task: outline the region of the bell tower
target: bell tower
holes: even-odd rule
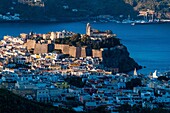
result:
[[[86,35],[91,36],[91,28],[90,23],[87,23],[86,30]]]

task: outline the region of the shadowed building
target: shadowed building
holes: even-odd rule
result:
[[[81,47],[81,57],[93,56],[92,55],[92,49],[88,47],[84,46],[86,47]]]
[[[53,52],[55,47],[55,45],[53,44],[48,44],[48,52]]]

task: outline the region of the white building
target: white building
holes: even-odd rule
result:
[[[51,32],[50,40],[51,38],[51,40],[55,40],[57,37],[57,36],[56,32]]]

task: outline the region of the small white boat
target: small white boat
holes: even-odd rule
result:
[[[134,22],[130,24],[133,26],[136,24]]]

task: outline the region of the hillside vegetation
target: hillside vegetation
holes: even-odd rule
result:
[[[134,9],[135,10],[139,11],[140,10],[145,10],[149,9],[153,10],[157,12],[157,17],[160,18],[170,18],[170,0],[124,0],[125,2],[131,5]]]
[[[17,0],[0,0],[0,14],[5,14],[8,12],[12,13],[10,14],[18,13],[21,15],[22,19],[27,20],[52,20],[50,19],[59,20],[66,20],[81,19],[98,16],[99,15],[111,15],[115,17],[116,18],[120,16],[120,15],[124,15],[124,17],[127,17],[128,15],[132,15],[130,16],[133,17],[137,14],[136,13],[131,5],[127,4],[122,0],[92,0],[94,1],[88,0],[45,0],[44,5],[45,3],[45,7],[33,7],[26,4],[22,4],[17,2]]]
[[[85,35],[81,38],[81,35],[80,34],[76,34],[71,37],[61,38],[57,38],[55,41],[55,43],[60,44],[65,44],[78,47],[86,46],[91,48],[94,49],[109,48],[114,47],[118,45],[121,45],[120,41],[121,40],[115,37],[106,37],[103,39],[102,40],[102,41],[98,39],[99,40],[92,40],[89,36]]]
[[[75,113],[74,111],[61,108],[53,107],[54,106],[44,104],[31,101],[28,100],[24,98],[20,97],[16,95],[11,92],[4,89],[0,89],[0,113],[63,113],[61,112],[66,113]]]
[[[38,21],[43,20],[50,21],[48,20],[62,21],[66,21],[81,20],[86,19],[90,17],[95,17],[99,15],[111,15],[118,19],[119,19],[120,15],[123,15],[123,18],[127,18],[130,14],[131,18],[135,18],[137,15],[139,10],[148,9],[152,9],[157,11],[158,13],[158,17],[161,18],[170,18],[170,14],[169,13],[170,11],[169,6],[170,0],[92,0],[94,1],[88,0],[44,0],[45,7],[39,7],[35,6],[33,7],[26,4],[22,4],[17,2],[19,0],[0,0],[0,14],[6,15],[9,11],[10,13],[11,14],[18,13],[20,14],[22,19],[25,20],[31,20]]]
[[[108,15],[106,14],[117,16],[121,15],[125,15],[126,16],[130,14],[133,15],[134,13],[133,8],[128,4],[127,4],[122,0],[92,0],[94,1],[88,0],[48,0],[44,3],[46,4],[47,13],[48,11],[50,16],[54,15],[58,15],[62,17],[63,16],[67,15],[68,16],[91,16],[104,15]],[[72,9],[76,9],[79,11],[75,12],[72,12],[71,8]],[[65,9],[64,10],[63,6],[68,6],[68,9]],[[67,14],[63,14],[63,10],[65,12],[67,10]]]

